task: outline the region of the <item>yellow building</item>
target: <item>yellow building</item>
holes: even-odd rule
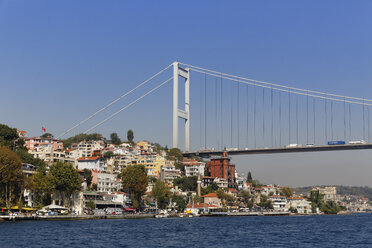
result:
[[[152,176],[159,177],[160,175],[161,169],[164,165],[165,167],[165,158],[157,154],[152,154],[150,155],[141,155],[137,158],[136,159],[129,162],[128,165],[142,164],[146,167],[148,176]]]

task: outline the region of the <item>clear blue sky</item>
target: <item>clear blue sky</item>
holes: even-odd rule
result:
[[[29,136],[40,135],[43,124],[50,133],[58,135],[175,60],[252,78],[297,87],[372,99],[372,36],[371,1],[190,1],[182,4],[178,1],[35,1],[0,0],[0,84],[1,88],[0,107],[0,122],[27,131]],[[266,182],[294,185],[339,183],[359,185],[372,185],[366,175],[372,172],[370,168],[371,152],[351,153],[312,154],[305,164],[301,155],[288,156],[233,158],[241,172],[249,169],[260,179]],[[162,144],[171,144],[171,84],[94,130],[108,137],[111,132],[116,132],[124,139],[128,129],[133,128],[136,140],[143,139],[157,141]],[[145,92],[145,90],[118,104],[108,113],[99,116],[71,134],[84,131],[106,116]],[[193,119],[198,120],[198,85],[192,85],[192,109]],[[351,162],[357,167],[351,179],[345,178],[343,172],[333,175],[335,171],[347,169]],[[194,121],[193,126],[193,146],[199,146],[199,121]],[[292,167],[293,177],[285,175]],[[362,158],[346,162],[353,156]],[[315,171],[323,175],[318,181]],[[194,82],[202,82],[196,75]],[[314,162],[319,167],[312,167]]]

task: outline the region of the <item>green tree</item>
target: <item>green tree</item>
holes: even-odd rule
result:
[[[19,136],[16,128],[10,128],[9,126],[2,124],[0,124],[0,146],[4,146],[8,147],[12,150],[15,151],[22,150],[26,150],[25,146],[23,145],[25,144],[23,139],[19,138]]]
[[[336,214],[340,211],[340,207],[338,206],[336,202],[332,201],[328,201],[324,203],[321,209],[321,211],[325,213],[326,214]]]
[[[45,133],[39,137],[46,138],[54,138],[54,136],[50,133]]]
[[[293,196],[293,192],[291,188],[289,187],[282,187],[281,189],[281,193],[288,198],[288,197],[292,197]]]
[[[192,176],[194,177],[182,177],[174,179],[173,183],[175,186],[179,186],[183,191],[196,191],[197,189],[197,176]]]
[[[263,208],[266,209],[273,209],[273,206],[271,201],[267,199],[269,198],[265,195],[261,195],[260,198],[260,203],[258,205]]]
[[[179,195],[173,194],[172,198],[172,202],[176,203],[176,209],[180,212],[184,211],[185,207],[186,209],[187,203],[185,199],[182,195]]]
[[[116,145],[120,145],[122,143],[117,133],[111,133],[110,137],[111,139],[111,143]]]
[[[248,183],[252,183],[253,178],[252,177],[250,170],[248,173],[247,180]]]
[[[90,141],[94,140],[97,141],[101,140],[105,141],[105,139],[102,135],[98,133],[94,133],[90,134],[81,133],[67,139],[63,140],[64,144],[64,147],[67,148],[71,147],[72,144],[81,142],[82,141]]]
[[[38,167],[36,173],[33,178],[33,190],[35,195],[34,202],[35,200],[35,205],[39,208],[43,207],[43,206],[51,204],[51,194],[53,190],[52,179],[51,181],[50,176],[47,172],[46,165],[45,165]]]
[[[166,184],[160,180],[157,180],[152,190],[152,195],[155,199],[157,203],[157,207],[161,209],[164,209],[168,205],[171,194],[170,190]]]
[[[251,200],[252,196],[249,191],[245,190],[241,191],[238,195],[238,198],[239,196],[241,202],[243,202],[245,206],[248,206],[249,201]]]
[[[103,157],[106,159],[110,158],[116,155],[111,151],[108,151],[104,153]]]
[[[144,165],[139,164],[137,165],[130,165],[125,168],[122,172],[122,182],[123,190],[130,193],[131,197],[132,197],[133,205],[134,208],[141,208],[141,199],[142,195],[146,192],[146,190],[148,183],[147,171]]]
[[[173,148],[171,149],[170,149],[167,155],[167,158],[173,160],[177,160],[182,162],[183,160],[183,155],[181,150],[177,148]]]
[[[177,169],[182,170],[180,171],[185,172],[185,165],[183,163],[176,161],[178,162],[174,162],[176,163],[174,164],[176,168]]]
[[[94,210],[96,208],[96,204],[91,200],[87,202],[86,207],[90,209],[90,210]]]
[[[201,194],[204,195],[210,193],[216,192],[219,188],[217,184],[218,183],[213,182],[213,183],[209,185],[205,188],[202,188],[201,190]]]
[[[16,204],[17,198],[16,198],[20,193],[21,184],[23,179],[22,168],[22,164],[21,160],[18,155],[7,147],[0,147],[0,193],[1,201],[6,204],[6,206],[9,210],[12,205]]]
[[[17,154],[21,159],[23,163],[31,164],[37,167],[39,167],[45,165],[45,162],[42,160],[38,158],[36,158],[26,150],[17,150],[16,152]]]
[[[61,193],[63,197],[63,201],[65,204],[65,206],[69,206],[69,201],[64,200],[71,197],[72,193],[80,189],[81,184],[81,180],[79,175],[72,165],[73,164],[67,163],[58,162],[50,166],[49,174],[50,174],[49,180],[51,180],[51,184],[53,185],[53,189]]]
[[[92,180],[93,176],[92,178],[92,171],[88,169],[84,169],[83,172],[84,170],[84,177],[88,187],[90,187]]]
[[[221,199],[223,207],[230,206],[234,204],[235,200],[235,198],[231,195],[227,193],[226,194],[222,188],[220,188],[220,190],[219,188],[217,192],[217,196],[220,200]]]
[[[127,138],[128,142],[133,143],[134,138],[134,134],[133,130],[129,129],[127,132]]]

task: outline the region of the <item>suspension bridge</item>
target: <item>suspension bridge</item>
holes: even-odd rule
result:
[[[196,155],[201,156],[221,155],[223,151],[228,151],[230,155],[300,152],[311,152],[341,150],[372,149],[370,129],[370,108],[372,100],[368,99],[293,87],[280,84],[256,80],[208,69],[175,61],[122,95],[65,131],[58,136],[58,139],[73,131],[112,106],[158,78],[162,78],[161,82],[112,114],[87,129],[83,133],[89,133],[148,96],[173,81],[173,110],[171,114],[173,129],[169,135],[172,136],[173,147],[179,148],[179,131],[184,130],[183,140],[184,144],[183,149],[186,156]]]

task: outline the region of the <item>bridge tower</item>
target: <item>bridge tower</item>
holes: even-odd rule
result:
[[[178,62],[174,62],[173,65],[173,148],[178,148],[178,118],[181,118],[185,120],[185,151],[190,151],[190,70],[187,68],[181,68]],[[179,76],[185,79],[185,108],[186,109],[182,110],[178,108],[178,82]]]

